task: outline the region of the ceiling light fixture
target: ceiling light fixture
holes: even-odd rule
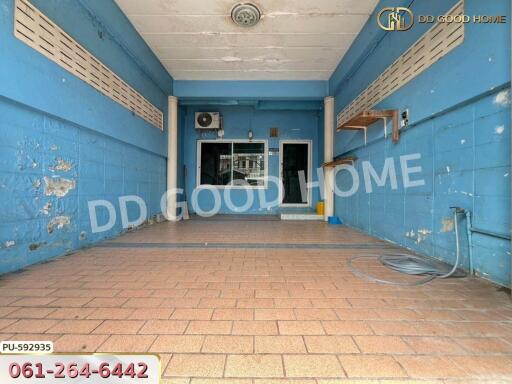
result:
[[[238,25],[244,27],[251,27],[256,25],[259,21],[261,17],[261,13],[257,6],[251,3],[239,3],[234,5],[231,12],[231,17],[234,22]]]

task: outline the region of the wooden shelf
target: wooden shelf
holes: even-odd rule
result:
[[[337,131],[344,130],[366,130],[369,126],[382,119],[391,118],[392,122],[392,139],[394,143],[398,142],[399,138],[399,111],[395,109],[393,110],[366,110],[360,113],[344,123],[341,126],[337,127]]]
[[[322,167],[335,167],[339,165],[346,164],[348,164],[353,165],[353,164],[357,159],[357,157],[350,156],[346,156],[348,157],[345,157],[335,160],[323,164]]]

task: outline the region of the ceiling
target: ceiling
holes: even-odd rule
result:
[[[175,80],[327,80],[367,20],[379,0],[255,0],[263,15],[259,24],[251,28],[239,27],[232,22],[230,12],[237,0],[115,0],[120,7]]]

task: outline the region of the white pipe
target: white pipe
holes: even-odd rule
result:
[[[333,146],[334,124],[334,97],[329,96],[324,98],[324,162],[331,162],[333,159]],[[334,215],[334,194],[333,190],[334,182],[334,170],[331,166],[324,168],[324,220],[327,221],[328,217]]]
[[[177,210],[176,193],[168,193],[177,189],[177,166],[178,132],[178,98],[173,96],[168,96],[168,146],[167,169],[167,186],[166,209],[166,216],[169,221],[177,221],[176,208]]]

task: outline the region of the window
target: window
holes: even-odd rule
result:
[[[198,185],[213,185],[217,186],[248,185],[256,187],[261,187],[265,186],[265,177],[267,173],[266,165],[267,159],[266,143],[262,141],[243,142],[239,141],[218,141],[200,141],[198,144]]]

